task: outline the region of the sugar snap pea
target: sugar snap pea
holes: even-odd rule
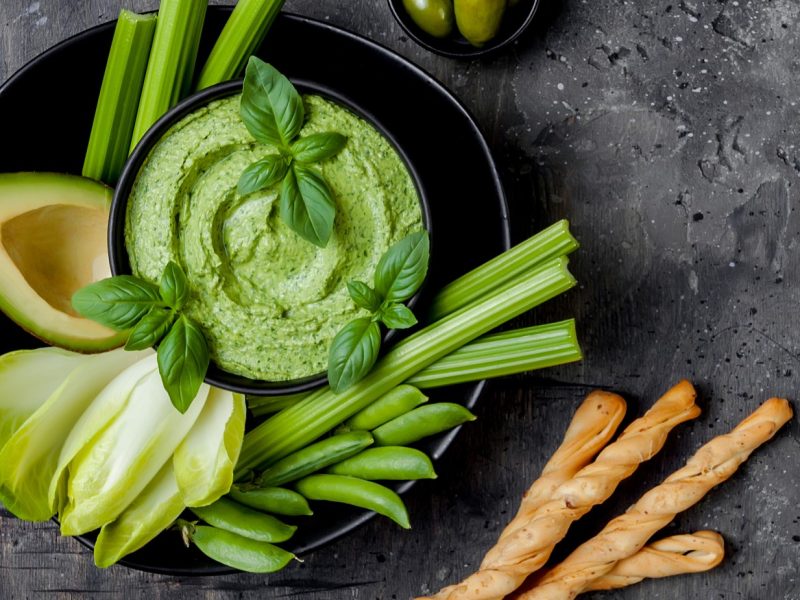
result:
[[[292,516],[309,515],[313,514],[305,498],[300,494],[290,489],[278,487],[256,487],[249,490],[246,485],[240,486],[234,485],[228,495],[235,501],[246,506],[269,513]]]
[[[338,462],[359,452],[373,443],[373,436],[367,431],[354,431],[335,435],[305,447],[287,456],[265,470],[256,481],[262,487],[277,486],[294,481]]]
[[[371,430],[395,418],[408,412],[429,399],[414,386],[404,384],[398,386],[371,404],[349,419],[345,424],[350,430]]]
[[[326,474],[316,474],[304,478],[296,482],[296,489],[308,499],[343,503],[373,511],[383,515],[398,523],[402,527],[408,529],[410,525],[407,510],[401,498],[393,491],[386,487],[376,483],[349,476]]]
[[[254,540],[226,530],[208,526],[195,526],[189,536],[193,543],[207,556],[227,566],[247,572],[258,573],[269,573],[278,571],[283,568],[293,559],[294,555],[278,547],[266,542]]]
[[[384,446],[402,446],[410,444],[424,438],[450,429],[467,421],[475,420],[475,416],[463,406],[452,403],[436,403],[417,408],[388,422],[373,430],[373,436],[377,445]]]
[[[251,539],[266,542],[281,542],[290,539],[297,527],[286,524],[274,517],[239,504],[230,499],[223,497],[210,505],[203,507],[194,507],[190,510],[199,518],[211,525]]]
[[[417,449],[399,446],[385,446],[366,449],[358,454],[332,466],[328,469],[329,473],[340,475],[347,475],[368,480],[399,480],[432,479],[437,477],[430,460],[427,455]]]

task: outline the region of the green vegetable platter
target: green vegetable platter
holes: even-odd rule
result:
[[[167,574],[213,574],[234,571],[273,572],[378,514],[400,534],[425,514],[408,514],[401,496],[419,479],[436,479],[437,461],[461,426],[473,427],[483,380],[580,359],[573,320],[531,326],[509,321],[574,286],[565,257],[578,247],[565,222],[554,224],[507,252],[511,245],[504,193],[488,147],[470,115],[447,90],[412,64],[373,42],[323,23],[278,12],[281,2],[239,1],[240,11],[181,1],[185,14],[164,0],[160,23],[181,23],[180,52],[170,53],[151,17],[124,16],[120,24],[107,23],[64,42],[26,65],[0,88],[0,117],[6,142],[0,150],[0,264],[20,289],[0,291],[0,344],[0,495],[7,511],[27,520],[46,520],[57,514],[64,535],[74,535],[92,549],[97,566],[123,565]],[[240,77],[251,54],[295,81],[314,81],[352,99],[385,127],[426,186],[434,234],[407,238],[386,256],[372,278],[349,285],[349,294],[366,316],[348,329],[331,351],[330,385],[293,397],[244,397],[201,381],[210,356],[201,330],[184,311],[190,293],[179,264],[165,269],[160,281],[101,289],[72,285],[68,294],[81,290],[67,307],[47,291],[59,287],[22,256],[29,250],[70,252],[75,239],[92,240],[105,251],[104,223],[96,221],[108,205],[110,191],[77,175],[114,183],[132,143],[169,108],[193,89]],[[296,160],[304,176],[341,149],[342,141],[333,134],[319,148],[298,146],[293,125],[277,170],[254,169],[241,181],[245,191],[286,179]],[[64,216],[52,236],[45,235],[19,204],[25,202],[49,215],[79,188],[74,209],[93,227]],[[142,57],[124,50],[150,44],[170,77],[150,73]],[[144,93],[136,111],[120,99],[121,82],[138,82]],[[303,229],[294,215],[290,223],[309,245],[323,245],[330,231]],[[104,257],[76,249],[75,258],[57,266],[66,273]],[[404,303],[424,281],[422,296],[411,312]],[[115,108],[93,117],[99,97]],[[414,493],[446,493],[426,481]],[[426,109],[407,111],[409,93]],[[270,6],[257,21],[245,11]],[[383,341],[375,331],[402,330]],[[80,336],[69,327],[83,322]],[[106,134],[119,131],[125,142]],[[82,356],[76,350],[101,352]]]

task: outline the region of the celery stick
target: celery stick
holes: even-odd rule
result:
[[[575,332],[575,322],[571,319],[562,322],[520,329],[483,337],[451,353],[410,378],[406,383],[425,389],[515,374],[581,360],[582,356]]]
[[[578,243],[570,233],[568,220],[561,220],[516,246],[485,263],[444,287],[433,299],[428,321],[434,321],[473,302],[504,284],[514,280],[526,271],[551,259],[568,254],[578,248]]]
[[[256,396],[247,396],[248,407],[255,416],[261,416],[277,412],[295,404],[301,400],[309,396],[315,392],[302,392],[300,393],[285,395],[260,397]]]
[[[83,176],[102,181],[109,185],[115,184],[128,157],[132,134],[156,23],[156,15],[139,15],[123,9],[120,13],[115,29],[97,105],[82,172]]]
[[[162,0],[159,10],[152,48],[149,59],[130,148],[131,152],[150,127],[182,98],[190,93],[197,53],[207,6],[207,0]]]
[[[240,75],[250,57],[260,45],[284,4],[284,0],[239,0],[211,52],[200,74],[196,88],[198,91],[219,83],[233,79]]]
[[[404,382],[422,389],[426,389],[516,374],[582,360],[582,353],[576,337],[574,318],[561,322],[513,330],[481,337],[437,361]],[[270,398],[249,398],[249,406],[254,415],[259,416],[273,413],[298,403],[310,394],[304,393]]]
[[[368,375],[344,393],[335,394],[328,388],[280,412],[246,434],[236,471],[237,479],[259,465],[268,465],[311,442],[332,429],[414,374],[472,340],[509,320],[573,287],[576,282],[567,269],[567,260],[563,257],[549,261],[538,268],[520,275],[514,285],[505,289],[500,293],[487,293],[481,300],[453,313],[400,342],[379,361]]]

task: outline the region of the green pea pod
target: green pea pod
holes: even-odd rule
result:
[[[297,527],[286,524],[274,517],[241,505],[227,498],[223,497],[212,504],[204,507],[194,507],[190,509],[196,516],[209,524],[244,537],[264,542],[282,542],[290,539]]]
[[[234,485],[228,495],[237,502],[246,506],[269,513],[291,516],[311,515],[313,514],[306,500],[301,494],[289,489],[277,487],[260,487],[252,489],[248,489]]]
[[[415,387],[403,384],[398,386],[350,418],[345,424],[350,430],[361,430],[370,431],[391,420],[410,411],[419,405],[427,401],[428,397]]]
[[[386,423],[372,431],[377,446],[404,446],[429,436],[448,430],[465,422],[475,420],[475,416],[463,406],[451,403],[437,403],[417,408]]]
[[[373,443],[373,436],[367,431],[353,431],[332,436],[308,446],[282,459],[264,471],[257,481],[260,487],[280,486],[285,483],[292,482],[356,454]]]
[[[386,487],[376,483],[349,476],[325,474],[309,475],[295,483],[297,490],[307,498],[313,500],[328,501],[342,503],[374,511],[391,519],[406,529],[410,528],[407,510],[401,498],[393,491]]]
[[[437,477],[430,460],[427,455],[417,449],[398,446],[386,446],[367,449],[356,455],[332,466],[328,469],[329,473],[356,477],[368,480],[400,480],[433,479]]]
[[[272,544],[251,539],[232,532],[214,527],[204,526],[196,526],[190,536],[192,541],[205,555],[222,564],[243,571],[254,573],[271,573],[281,570],[293,559],[294,555]]]

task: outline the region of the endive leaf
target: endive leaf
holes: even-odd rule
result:
[[[207,401],[196,422],[174,454],[173,462],[175,475],[184,505],[192,507],[204,506],[210,504],[228,492],[233,482],[233,473],[243,440],[246,411],[244,396],[215,388],[211,388]]]
[[[95,564],[99,567],[109,567],[127,555],[142,547],[171,525],[185,509],[170,460],[162,468],[157,475],[125,510],[112,522],[102,527],[95,543],[94,550]]]
[[[0,357],[0,449],[31,415],[50,397],[66,378],[87,356],[81,354],[55,348],[43,348],[35,350],[23,350],[9,353]]]
[[[106,385],[120,372],[140,358],[140,354],[117,350],[87,357],[67,376],[50,396],[24,423],[7,442],[0,452],[0,499],[9,511],[21,518],[34,521],[46,520],[53,516],[48,496],[51,481],[56,471],[60,451],[72,428],[83,412]]]
[[[49,506],[53,514],[60,512],[66,499],[66,468],[68,464],[84,446],[91,442],[125,406],[137,384],[150,374],[156,371],[157,367],[155,352],[150,351],[139,353],[140,360],[118,374],[96,397],[75,423],[60,451],[57,465],[49,486],[48,495]]]
[[[209,385],[203,384],[188,410],[183,415],[175,410],[157,372],[151,372],[136,385],[124,406],[98,435],[80,449],[68,465],[67,501],[60,515],[62,535],[79,535],[98,528],[116,519],[135,499],[155,477],[170,458],[196,420],[204,405],[209,392]],[[113,398],[105,401],[113,404]]]

